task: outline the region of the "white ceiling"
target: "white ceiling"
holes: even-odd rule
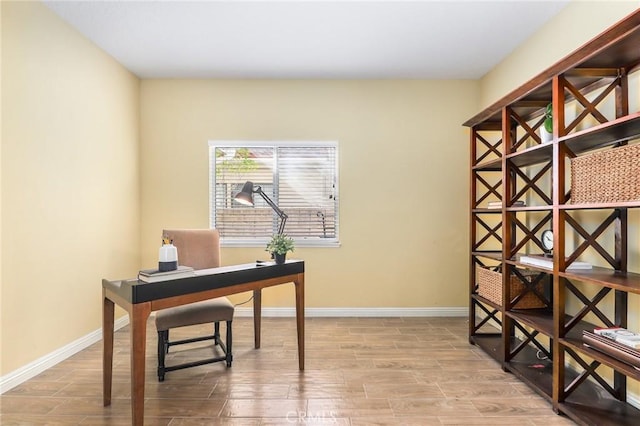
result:
[[[524,1],[520,0],[345,1],[187,1],[183,0],[161,1],[69,1],[43,0],[47,6],[140,78],[345,78],[475,79],[481,77],[563,8],[569,0]]]

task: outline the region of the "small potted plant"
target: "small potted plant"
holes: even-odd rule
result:
[[[553,122],[552,107],[552,103],[549,103],[546,108],[544,115],[545,119],[541,128],[540,133],[542,143],[546,143],[550,142],[553,138]]]
[[[281,264],[285,262],[287,252],[291,251],[292,253],[294,250],[294,240],[290,237],[284,234],[275,234],[268,243],[266,247],[266,251],[270,253],[274,259],[277,264]]]

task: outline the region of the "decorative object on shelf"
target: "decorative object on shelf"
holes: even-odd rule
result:
[[[280,218],[281,222],[279,226],[277,234],[283,234],[284,229],[288,215],[281,210],[264,192],[261,186],[254,186],[253,182],[247,181],[243,186],[242,190],[234,197],[235,201],[248,206],[254,206],[253,195],[254,193],[258,193]]]
[[[162,245],[159,249],[159,255],[158,270],[162,272],[175,271],[178,267],[178,257],[177,248],[173,245],[173,241],[172,241],[167,237],[163,235],[162,241]]]
[[[609,203],[633,201],[640,201],[640,181],[638,177],[638,169],[640,165],[640,143],[628,145],[577,157],[571,159],[571,200],[572,204],[593,203]]]
[[[553,269],[553,259],[544,255],[539,255],[530,254],[526,255],[519,256],[519,263],[526,264],[548,269]],[[589,270],[593,268],[591,264],[587,262],[578,261],[574,261],[566,267],[566,271],[577,270]]]
[[[618,360],[626,363],[640,369],[640,351],[620,343],[610,338],[598,334],[583,330],[583,344],[594,349],[604,353]]]
[[[490,209],[501,209],[502,207],[502,201],[492,201],[487,204],[487,208]],[[509,207],[525,207],[526,203],[521,200],[517,200],[519,201],[514,201]]]
[[[543,144],[551,142],[553,139],[553,122],[552,107],[552,103],[549,103],[546,108],[544,113],[545,119],[542,126],[540,128],[540,133],[541,141]]]
[[[632,332],[625,328],[619,327],[610,327],[606,328],[595,328],[594,331],[595,334],[606,337],[619,343],[634,349],[640,349],[640,334]]]
[[[176,269],[168,271],[161,271],[158,269],[152,269],[140,270],[138,275],[138,279],[145,282],[149,283],[158,282],[190,277],[195,275],[194,268],[187,266],[178,266]]]
[[[294,240],[290,237],[284,234],[275,234],[268,243],[265,250],[271,254],[277,264],[283,264],[286,260],[286,255],[288,251],[294,252]]]
[[[476,282],[478,287],[477,291],[478,295],[498,305],[502,305],[502,273],[477,265],[476,266]],[[514,307],[514,309],[527,309],[542,308],[546,306],[544,302],[533,292],[529,291],[522,297]],[[525,290],[525,286],[517,276],[511,274],[511,297],[514,298]],[[538,274],[528,271],[523,271],[519,271],[526,279],[530,279]],[[536,290],[541,293],[543,292],[543,284],[541,282],[536,285]]]
[[[553,256],[552,252],[553,250],[554,244],[553,231],[549,229],[542,232],[541,237],[542,246],[545,251],[545,252],[544,256],[552,258]]]

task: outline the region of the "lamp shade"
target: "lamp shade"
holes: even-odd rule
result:
[[[254,183],[248,180],[243,186],[242,191],[235,195],[234,199],[239,203],[245,205],[252,206],[254,205],[253,196],[253,189]]]

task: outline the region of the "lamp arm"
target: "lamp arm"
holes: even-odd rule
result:
[[[288,217],[288,215],[281,210],[264,192],[261,187],[262,186],[258,186],[254,189],[254,193],[258,193],[265,201],[275,212],[281,220],[281,222],[278,230],[278,234],[282,234],[284,229],[285,224]]]

